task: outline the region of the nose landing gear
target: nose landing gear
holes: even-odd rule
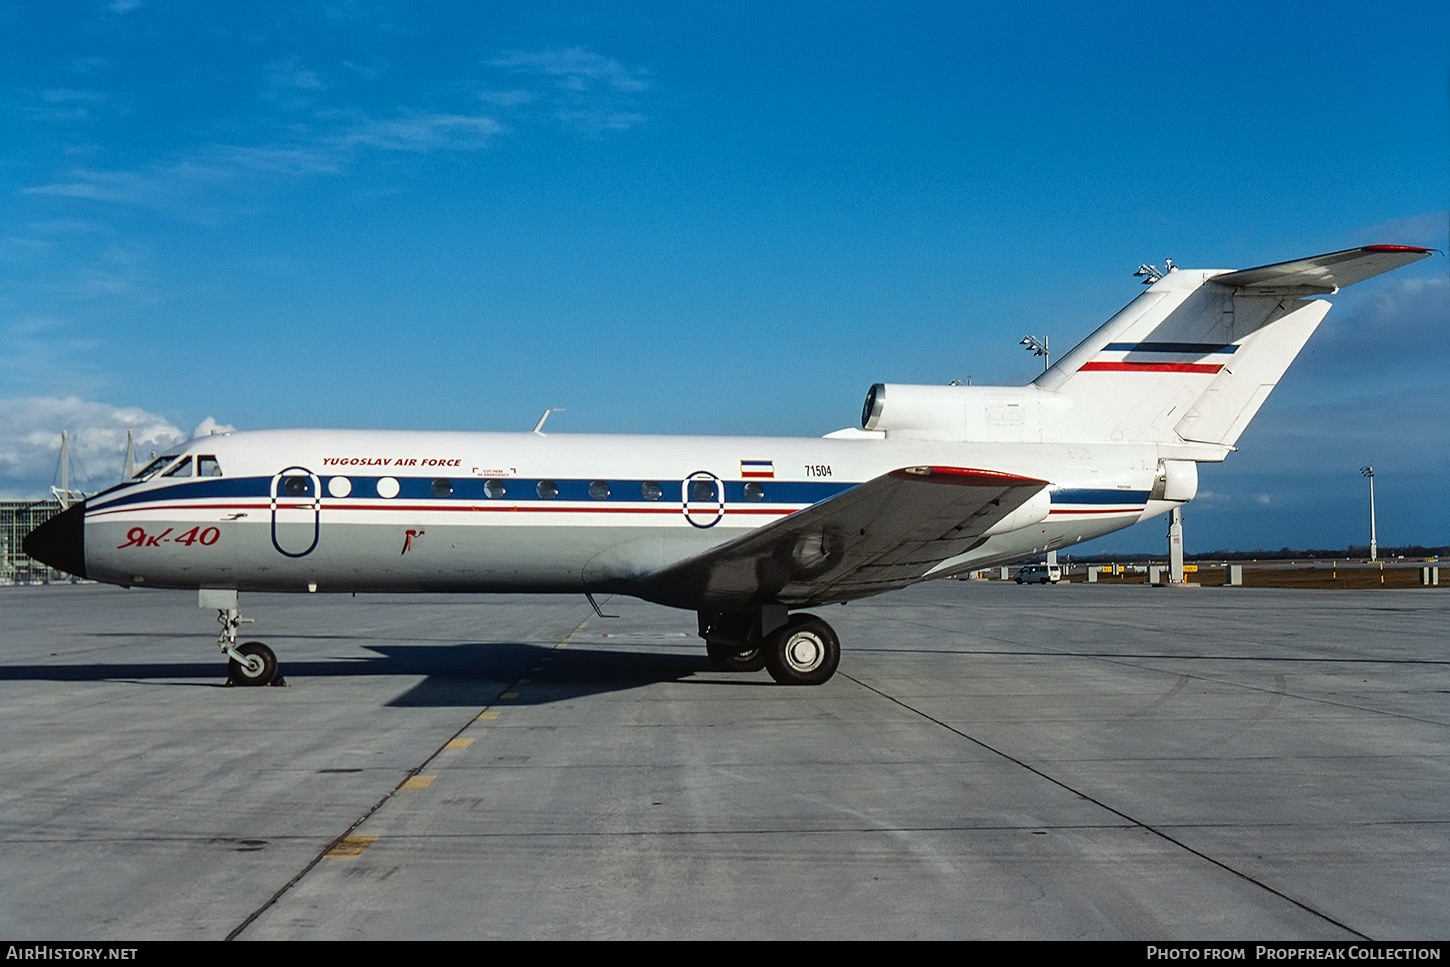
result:
[[[252,619],[241,618],[237,592],[205,589],[199,592],[199,605],[204,608],[216,608],[222,629],[218,638],[218,647],[229,657],[227,686],[283,686],[287,683],[280,674],[275,653],[262,642],[248,642],[236,645],[237,633],[242,623],[251,623]]]

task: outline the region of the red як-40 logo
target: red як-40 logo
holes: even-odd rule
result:
[[[143,528],[138,526],[127,531],[127,543],[117,546],[117,549],[132,547],[157,547],[164,543],[180,544],[187,547],[197,544],[208,546],[216,543],[221,535],[217,527],[194,527],[174,536],[170,536],[174,528],[169,528],[158,534],[148,535]]]

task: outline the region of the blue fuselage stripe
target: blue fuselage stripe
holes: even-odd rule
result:
[[[1131,505],[1142,505],[1150,498],[1150,491],[1134,490],[1087,489],[1060,489],[1052,491],[1050,495],[1052,504]]]
[[[590,496],[591,479],[539,478],[491,478],[504,485],[505,493],[499,497],[488,497],[484,490],[485,478],[449,479],[453,492],[441,497],[433,492],[434,477],[394,477],[399,487],[395,496],[383,499],[378,492],[379,477],[347,476],[350,486],[349,498],[403,500],[408,501],[538,503],[554,501],[594,502],[604,506],[612,502],[644,502],[643,480],[607,481],[610,496],[598,500]],[[250,498],[271,499],[272,477],[242,477],[195,480],[129,493],[110,492],[109,499],[94,500],[87,505],[89,510],[113,510],[130,505],[164,502]],[[768,480],[723,481],[726,505],[779,504],[812,505],[858,485],[853,482],[820,482]],[[680,505],[682,480],[647,481],[662,491],[654,503]],[[538,484],[547,479],[557,487],[557,497],[540,497]],[[328,504],[337,498],[328,497],[330,477],[322,477],[323,501]],[[310,482],[305,493],[281,499],[311,500],[313,496]],[[747,484],[757,496],[752,499],[746,492]]]

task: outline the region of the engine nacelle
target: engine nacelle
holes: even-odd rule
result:
[[[1198,471],[1196,462],[1183,460],[1161,460],[1151,494],[1151,499],[1173,501],[1185,503],[1195,498],[1198,487]]]
[[[953,385],[878,384],[871,387],[863,406],[862,427],[869,431],[883,431],[889,435],[928,440],[990,442],[1042,442],[1041,408],[1045,405],[1060,407],[1068,403],[1032,385],[1021,387],[980,387]]]
[[[876,383],[869,389],[863,406],[862,425],[863,429],[938,439],[962,439],[965,430],[964,411],[969,387]]]

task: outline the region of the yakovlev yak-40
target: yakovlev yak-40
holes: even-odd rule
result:
[[[32,557],[78,576],[125,586],[199,589],[201,605],[218,609],[233,683],[263,685],[277,677],[276,656],[260,642],[237,643],[239,591],[574,592],[623,594],[694,612],[710,658],[722,670],[767,670],[780,683],[819,684],[833,676],[840,658],[837,636],[824,620],[796,609],[859,598],[982,567],[1011,562],[1103,535],[1171,510],[1196,496],[1199,463],[1222,461],[1331,306],[1317,296],[1427,257],[1431,249],[1376,245],[1244,270],[1151,270],[1146,290],[1026,387],[876,385],[867,393],[861,426],[814,438],[765,438],[288,430],[241,432],[200,438],[154,461],[132,479],[67,509],[29,534],[23,548]]]

